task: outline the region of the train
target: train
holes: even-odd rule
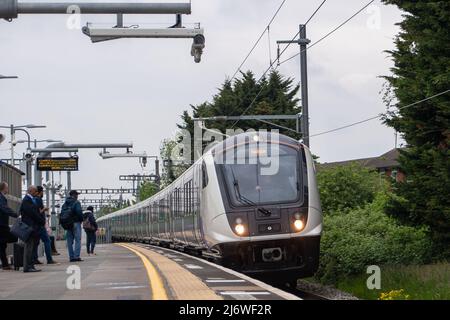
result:
[[[100,240],[104,242],[116,242],[133,241],[168,247],[200,255],[230,268],[257,278],[269,279],[274,283],[295,281],[299,278],[312,276],[318,268],[322,227],[322,212],[316,178],[316,170],[311,152],[303,143],[285,135],[267,132],[248,132],[235,135],[213,145],[181,175],[172,183],[150,198],[137,204],[99,218],[98,223],[102,231]]]

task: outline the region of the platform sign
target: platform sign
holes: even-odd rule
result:
[[[54,157],[52,158],[37,158],[37,170],[40,171],[78,171],[78,158],[74,157]]]

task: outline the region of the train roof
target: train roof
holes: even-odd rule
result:
[[[220,142],[211,148],[204,154],[188,169],[168,186],[149,198],[132,206],[120,210],[101,217],[97,220],[100,221],[122,215],[127,213],[130,208],[138,209],[144,207],[149,203],[152,202],[174,185],[187,174],[187,173],[194,165],[202,162],[205,156],[222,152],[231,146],[242,143],[242,144],[262,142],[271,143],[281,143],[288,144],[300,147],[305,146],[298,141],[288,136],[274,132],[264,131],[250,131],[241,133],[231,136]]]

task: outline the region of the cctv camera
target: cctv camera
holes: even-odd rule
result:
[[[17,144],[17,142],[18,141],[15,140],[11,141],[11,144],[14,146],[18,145]]]
[[[0,144],[5,140],[5,136],[2,134],[0,134]]]
[[[32,153],[28,152],[25,154],[25,159],[27,160],[31,160],[33,157]]]
[[[142,160],[142,165],[145,167],[147,163],[147,157],[143,157]]]
[[[201,62],[201,57],[203,53],[203,49],[205,48],[205,38],[203,35],[199,34],[194,37],[194,41],[191,50],[191,56],[195,57],[194,58],[194,61],[197,63]]]

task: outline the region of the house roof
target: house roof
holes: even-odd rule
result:
[[[350,160],[334,162],[326,163],[322,163],[317,166],[320,168],[330,168],[338,166],[342,166],[354,164],[358,164],[364,167],[376,169],[394,168],[399,166],[398,158],[400,153],[398,148],[395,148],[377,157],[366,158]]]

